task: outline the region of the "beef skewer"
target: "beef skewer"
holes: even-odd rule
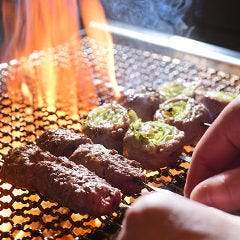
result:
[[[31,191],[36,191],[50,200],[55,201],[75,211],[82,213],[87,213],[94,216],[99,216],[109,214],[115,210],[119,205],[121,201],[121,194],[119,190],[108,184],[105,180],[100,178],[81,165],[77,165],[64,157],[56,157],[49,153],[41,150],[35,145],[29,145],[11,150],[7,156],[5,157],[3,166],[1,170],[1,177],[6,181],[22,188],[26,188]]]
[[[141,192],[142,186],[137,181],[145,182],[146,180],[145,176],[142,172],[142,170],[139,163],[133,160],[129,160],[121,155],[120,155],[114,150],[110,150],[99,144],[84,144],[79,146],[77,150],[70,156],[69,160],[74,162],[78,164],[81,164],[88,168],[89,170],[95,172],[99,176],[105,179],[112,185],[120,189],[127,194],[133,194]]]
[[[116,159],[113,159],[113,166],[109,167],[118,169],[120,166],[123,172],[124,170],[126,174],[126,181],[119,181],[115,174],[113,169],[112,170],[109,176],[103,175],[107,173],[100,173],[105,167],[99,169],[94,158],[95,155],[99,155],[104,159],[102,163],[106,165],[106,169],[108,166],[108,160],[105,158],[109,158],[108,153],[111,152],[115,155],[116,154],[114,151],[110,151],[100,145],[96,144],[92,145],[93,144],[82,145],[81,150],[79,149],[74,153],[71,160],[80,163],[82,158],[86,160],[86,156],[90,156],[91,159],[83,164],[86,165],[94,171],[99,170],[98,174],[107,178],[112,178],[111,181],[115,181],[114,185],[115,185],[121,189],[128,187],[127,192],[129,192],[129,188],[138,188],[138,190],[130,190],[134,193],[139,192],[141,188],[140,186],[144,187],[148,184],[145,183],[145,177],[141,179],[138,178],[134,179],[135,178],[130,179],[127,175],[129,170],[128,168],[126,169],[121,159],[124,157],[120,156],[120,161],[116,161]],[[67,154],[71,148],[70,145],[74,143],[70,139],[78,139],[79,135],[70,130],[66,129],[50,129],[42,134],[37,140],[37,143],[41,146],[46,150],[53,151],[57,156],[66,154],[63,149],[65,149],[66,153]],[[128,160],[129,164],[138,165],[139,168],[138,163]],[[101,154],[105,151],[108,151],[107,156],[104,157],[104,154]],[[61,144],[64,146],[61,149]],[[122,185],[124,186],[120,186],[120,182]],[[56,149],[56,144],[58,146]]]
[[[86,136],[77,134],[73,131],[68,129],[62,128],[58,128],[60,129],[50,129],[46,131],[41,135],[40,139],[37,139],[36,142],[37,144],[42,150],[51,152],[53,155],[58,156],[62,156],[69,157],[77,148],[80,144],[88,143],[92,143],[91,139],[87,138]]]
[[[139,163],[133,160],[129,160],[119,154],[114,150],[110,150],[99,144],[85,143],[87,144],[80,144],[78,147],[69,158],[69,160],[74,162],[79,165],[83,165],[91,171],[95,173],[100,177],[106,180],[113,186],[118,188],[122,191],[127,194],[133,194],[141,192],[142,185],[135,180],[138,180],[144,182],[147,180],[141,168]],[[38,138],[37,143],[40,147],[44,148],[42,149],[58,156],[61,154],[66,155],[62,150],[57,153],[55,148],[54,150],[55,142],[54,132],[58,133],[58,129],[54,130],[49,130],[43,134]],[[66,135],[76,135],[73,131],[66,130]],[[64,143],[65,146],[68,139],[73,137],[66,136]],[[70,149],[72,142],[69,140],[67,149]],[[42,144],[42,140],[43,139],[48,144]],[[60,140],[58,148],[61,149],[61,142]],[[51,135],[48,134],[48,131],[51,131]],[[65,129],[61,129],[62,134]],[[49,138],[47,137],[52,136]]]

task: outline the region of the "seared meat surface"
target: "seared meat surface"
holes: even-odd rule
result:
[[[55,161],[56,157],[47,152],[43,152],[40,148],[33,144],[32,145],[24,146],[10,150],[8,154],[4,158],[4,163],[1,170],[1,176],[9,182],[17,186],[25,188],[29,190],[35,190],[34,186],[32,186],[35,176],[34,177],[35,172],[36,164],[45,160],[50,161]]]
[[[209,111],[210,112],[212,121],[216,119],[217,117],[222,111],[231,101],[237,97],[237,94],[230,92],[222,92],[214,90],[210,90],[198,89],[196,92],[195,97],[197,101],[205,105],[205,106]]]
[[[81,164],[88,168],[89,170],[95,172],[99,176],[107,180],[111,185],[120,189],[125,193],[130,194],[139,193],[142,188],[141,182],[146,182],[145,176],[142,172],[141,168],[139,163],[135,161],[127,159],[121,155],[119,155],[116,151],[107,149],[103,146],[99,144],[84,144],[79,146],[69,159],[77,164]]]
[[[151,90],[145,90],[145,91],[138,93],[127,93],[121,97],[119,101],[121,105],[122,105],[127,108],[129,108],[133,110],[137,113],[138,117],[145,121],[153,120],[153,116],[156,111],[158,108],[160,103],[162,103],[165,99],[165,97],[163,96],[158,92]]]
[[[58,128],[60,129],[50,129],[44,132],[36,141],[37,145],[43,150],[50,151],[53,155],[58,156],[64,156],[69,157],[77,148],[80,144],[91,143],[92,141],[88,138],[82,135],[80,135],[71,130],[62,128]]]
[[[2,178],[8,182],[19,187],[26,188],[33,191],[36,191],[50,200],[55,201],[75,211],[82,213],[87,213],[94,216],[98,216],[108,214],[114,211],[119,206],[121,199],[120,191],[108,184],[105,180],[100,178],[83,166],[75,164],[64,157],[56,157],[47,152],[42,151],[36,145],[28,145],[30,146],[21,147],[11,150],[5,158],[1,174]]]
[[[80,144],[74,152],[69,158],[69,160],[74,162],[78,165],[83,165],[91,171],[96,173],[99,177],[103,178],[113,186],[118,188],[125,193],[130,194],[139,193],[142,188],[141,182],[145,180],[145,176],[142,172],[142,170],[139,163],[135,161],[126,159],[126,158],[119,154],[118,154],[116,150],[111,150],[106,148],[100,144],[84,143],[86,144]],[[51,130],[51,135],[45,134],[44,138],[40,137],[37,142],[40,147],[42,146],[41,139],[42,139],[49,144],[44,144],[44,150],[46,150],[53,154],[57,151],[51,147],[55,144],[55,138],[52,137],[55,130]],[[67,141],[64,138],[65,134],[62,133],[63,143]],[[58,148],[61,148],[61,141],[58,141],[59,145]],[[64,133],[64,129],[61,129],[61,132]],[[68,140],[68,136],[66,133],[66,137]],[[73,149],[70,145],[69,148]],[[50,136],[50,138],[46,137]]]

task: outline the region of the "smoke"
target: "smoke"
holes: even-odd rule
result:
[[[119,0],[101,0],[102,4],[104,8],[108,19],[118,21],[129,24],[150,29],[172,34],[185,35],[189,31],[189,27],[183,20],[186,13],[190,8],[192,4],[192,0],[127,0],[123,1]]]

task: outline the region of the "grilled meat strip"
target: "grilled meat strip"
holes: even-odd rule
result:
[[[42,150],[51,152],[53,155],[58,156],[62,156],[69,157],[77,148],[80,144],[88,143],[92,143],[91,139],[86,137],[82,135],[80,135],[71,130],[62,128],[58,128],[60,129],[50,129],[43,133],[36,141],[37,144]]]
[[[55,201],[75,211],[82,213],[87,213],[94,216],[99,216],[111,213],[121,203],[121,194],[119,190],[108,184],[105,180],[100,178],[83,166],[81,165],[77,165],[64,157],[56,157],[49,153],[41,150],[35,145],[28,145],[30,146],[21,147],[11,150],[4,160],[4,163],[1,172],[1,177],[8,182],[19,187],[26,188],[32,191],[36,191],[38,192],[50,200]]]
[[[141,182],[146,182],[145,176],[142,172],[141,168],[139,163],[133,160],[129,160],[121,155],[120,155],[114,150],[110,150],[99,144],[81,144],[70,157],[69,160],[74,162],[78,164],[81,164],[88,168],[89,170],[95,172],[99,176],[105,179],[112,185],[122,190],[124,193],[131,194],[139,193],[142,188]]]
[[[146,181],[145,176],[142,172],[142,170],[139,163],[133,160],[129,160],[120,155],[114,150],[110,150],[99,144],[85,143],[87,144],[80,144],[73,154],[70,156],[69,160],[74,162],[79,165],[79,163],[83,165],[91,171],[96,173],[99,177],[103,178],[109,182],[113,186],[118,188],[125,193],[130,194],[140,193],[142,186],[139,182]],[[53,154],[57,153],[53,147],[56,141],[54,137],[54,131],[58,132],[58,130],[49,130],[41,136],[39,138],[37,141],[38,147],[44,146],[44,150],[46,150]],[[70,133],[66,128],[66,134],[64,134],[65,129],[61,129],[62,138],[67,137],[62,142],[58,140],[58,147],[60,150],[62,145],[65,146],[68,139],[73,137],[68,136],[68,133],[75,135],[74,131]],[[42,144],[40,140],[44,140],[47,144]],[[70,150],[71,148],[71,140],[68,143]],[[51,134],[48,134],[48,131],[51,131]],[[63,156],[65,154],[63,150],[62,152]],[[56,136],[58,139],[58,134]]]

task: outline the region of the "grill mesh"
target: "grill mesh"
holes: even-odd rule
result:
[[[111,215],[96,218],[86,215],[81,215],[48,200],[38,194],[17,188],[0,180],[0,239],[110,239],[112,235],[119,227],[124,211],[122,207]],[[6,81],[20,81],[16,77],[16,71],[22,71],[23,63],[18,64],[14,63],[7,65],[1,64],[0,83],[1,98],[0,103],[0,160],[12,148],[32,142],[45,130],[51,127],[66,127],[80,133],[81,129],[81,121],[89,110],[97,104],[92,102],[90,95],[86,105],[86,99],[78,99],[78,117],[72,116],[61,108],[61,104],[53,109],[44,105],[40,107],[26,102],[24,98],[15,98],[6,86]],[[188,79],[192,81],[201,79],[207,87],[239,92],[239,77],[234,75],[210,69],[201,69],[195,65],[165,56],[121,45],[114,45],[114,52],[116,68],[116,77],[122,91],[133,88],[140,90],[143,85],[155,89],[161,82],[179,78]],[[92,51],[89,47],[89,39],[85,38],[81,53],[68,56],[73,67],[79,65],[84,68],[92,68],[91,73],[97,87],[99,102],[111,101],[112,97],[109,85],[104,83],[109,81],[103,71],[99,72]],[[160,187],[164,187],[182,195],[182,192],[189,163],[178,160],[174,168],[164,168],[154,172],[145,171],[149,184]],[[31,58],[22,61],[30,61],[35,72],[30,75],[32,80],[38,77],[37,72],[39,65],[33,63]],[[137,196],[122,196],[122,202],[129,205]],[[191,156],[193,148],[186,145],[183,155]],[[100,48],[92,41],[92,49],[100,50],[100,55],[105,54],[103,46]],[[57,53],[56,58],[57,63],[62,62],[65,55]],[[106,68],[99,55],[98,62],[102,69]]]

